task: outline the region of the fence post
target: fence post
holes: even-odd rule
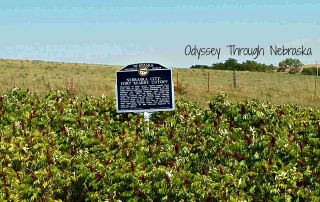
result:
[[[177,86],[177,93],[179,93],[179,84],[178,73],[177,71],[177,77],[176,78],[177,82],[176,80]]]
[[[315,85],[314,88],[315,86],[314,99],[316,99],[316,79],[315,81]]]
[[[236,88],[236,72],[237,71],[233,70],[233,80],[234,88]]]
[[[209,84],[210,86],[209,81],[209,70],[208,72],[208,83],[207,90],[209,93]]]

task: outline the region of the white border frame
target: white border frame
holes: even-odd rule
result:
[[[139,71],[137,70],[122,71],[120,70],[116,71],[115,75],[116,77],[115,91],[116,105],[116,112],[119,113],[135,113],[146,112],[151,113],[161,111],[171,111],[175,110],[175,105],[174,88],[174,83],[172,80],[172,69],[170,68],[166,68],[168,69],[149,69],[149,71],[164,71],[162,70],[170,71],[170,75],[172,84],[172,92],[171,96],[172,104],[172,108],[158,109],[150,109],[132,110],[119,110],[118,105],[118,96],[117,81],[118,81],[117,77],[117,73],[123,73],[137,71],[135,72]]]

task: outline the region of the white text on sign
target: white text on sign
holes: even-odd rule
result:
[[[139,85],[156,84],[167,84],[168,82],[168,80],[162,80],[161,77],[151,77],[149,82],[148,78],[128,78],[127,77],[126,82],[121,82],[120,85]]]

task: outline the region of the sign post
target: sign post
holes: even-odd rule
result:
[[[172,70],[163,66],[159,64],[153,63],[139,63],[135,64],[129,65],[120,70],[116,72],[116,82],[115,89],[116,105],[116,109],[117,113],[144,113],[144,120],[148,122],[151,114],[155,112],[162,111],[170,111],[174,110],[174,86],[172,80]]]

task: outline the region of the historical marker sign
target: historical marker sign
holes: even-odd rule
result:
[[[115,89],[116,103],[116,107],[117,113],[140,112],[148,112],[165,111],[174,110],[174,86],[172,80],[172,69],[164,67],[162,65],[154,63],[139,63],[127,66],[120,70],[116,72],[116,82]]]

